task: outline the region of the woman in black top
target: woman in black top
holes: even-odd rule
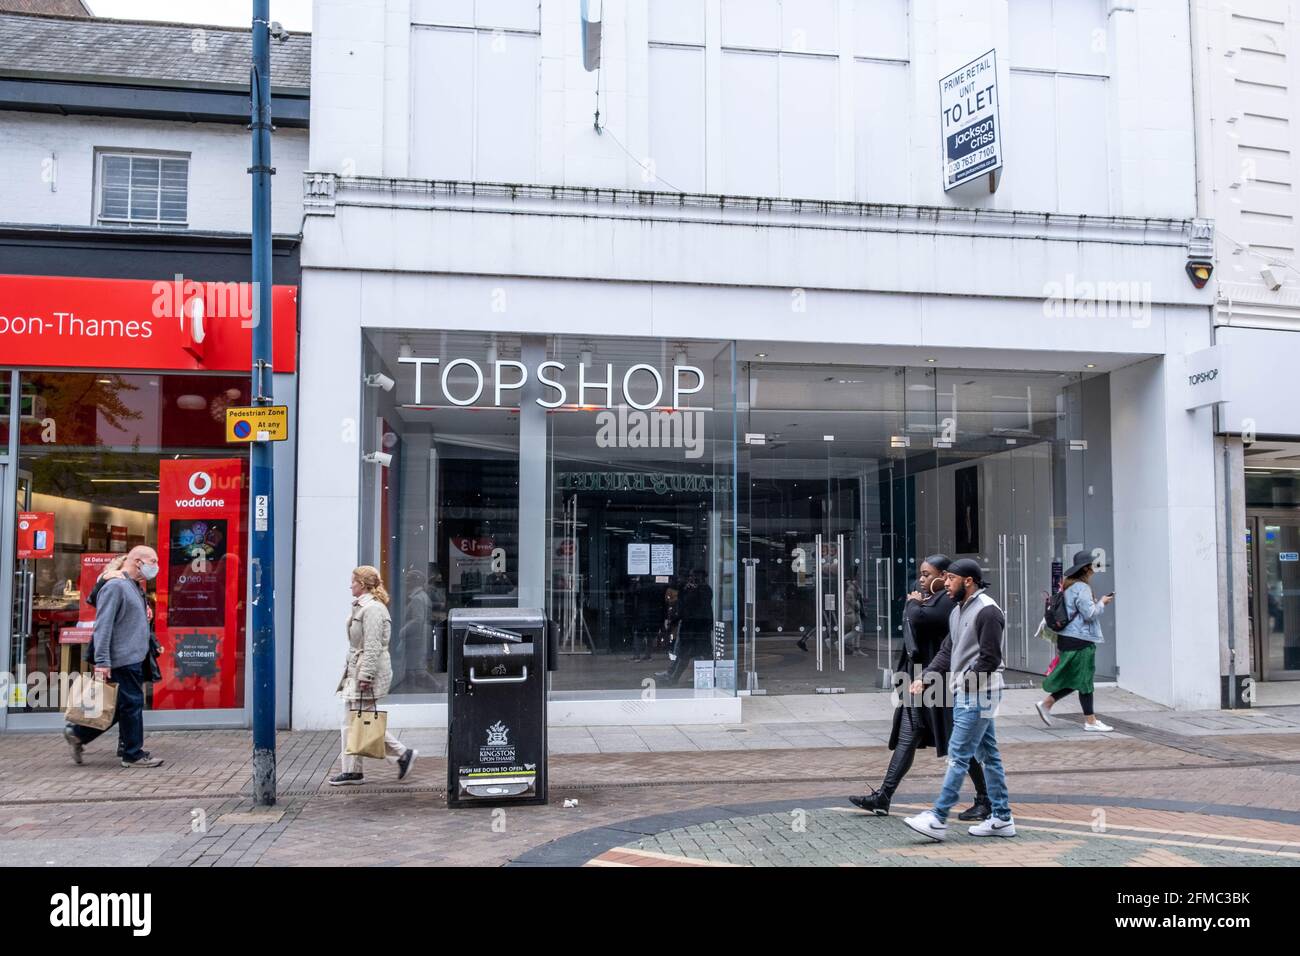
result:
[[[938,757],[946,756],[953,723],[953,709],[940,700],[933,705],[919,702],[913,706],[904,701],[895,707],[892,730],[889,745],[893,755],[880,790],[871,787],[871,794],[849,798],[854,805],[881,816],[887,815],[892,796],[911,766],[917,749],[933,745]],[[943,574],[951,562],[945,555],[931,555],[923,560],[918,577],[917,589],[910,593],[904,611],[904,646],[897,665],[898,672],[909,676],[920,673],[938,652],[949,631],[949,619],[954,606],[943,587]],[[976,792],[975,804],[959,815],[962,820],[984,820],[992,813],[982,770],[977,761],[971,760],[969,773]]]

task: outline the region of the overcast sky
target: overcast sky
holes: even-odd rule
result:
[[[252,0],[88,0],[88,5],[97,16],[114,18],[151,20],[231,26],[249,27],[251,22]],[[311,27],[311,0],[270,0],[271,20],[280,22],[286,29],[297,32],[308,32]]]

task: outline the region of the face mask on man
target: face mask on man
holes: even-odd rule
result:
[[[160,566],[156,563],[141,563],[139,566],[142,576],[147,580],[152,580],[157,576]]]

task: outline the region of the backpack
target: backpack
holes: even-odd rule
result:
[[[1071,614],[1067,611],[1066,603],[1067,591],[1063,589],[1054,594],[1048,599],[1043,619],[1045,628],[1057,633],[1063,630],[1074,618],[1078,612]]]

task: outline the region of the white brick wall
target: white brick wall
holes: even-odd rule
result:
[[[95,154],[97,149],[157,150],[190,154],[188,209],[190,230],[248,233],[251,229],[251,177],[246,173],[251,153],[250,134],[242,126],[11,112],[0,113],[0,222],[45,225],[88,226],[95,224],[96,192]],[[307,159],[307,130],[281,129],[273,137],[273,165],[278,169],[273,184],[273,232],[294,235],[301,230],[302,175]]]

